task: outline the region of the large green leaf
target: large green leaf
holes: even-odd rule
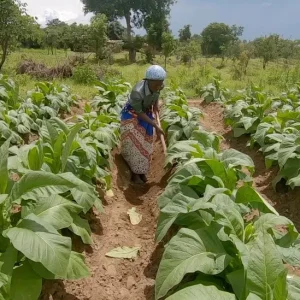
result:
[[[5,252],[0,254],[0,273],[2,273],[6,275],[11,276],[13,271],[14,266],[17,260],[18,251],[10,244],[7,248]]]
[[[296,150],[300,148],[300,138],[294,135],[290,135],[285,138],[285,139],[281,144],[278,154],[278,162],[280,167],[283,167],[287,161],[287,160],[292,158],[296,156]]]
[[[92,208],[95,203],[99,203],[98,202],[99,197],[92,191],[81,190],[77,188],[71,190],[71,193],[75,201],[82,207],[83,207],[83,212],[86,213]]]
[[[223,291],[217,288],[216,286],[212,285],[206,285],[198,284],[196,285],[190,286],[181,290],[173,295],[167,298],[167,300],[234,300],[236,299],[235,295],[228,292]]]
[[[192,209],[197,202],[197,210],[202,209],[207,209],[214,208],[214,205],[206,201],[202,201],[196,193],[191,188],[187,186],[182,185],[180,190],[165,207],[161,209],[156,235],[158,242],[162,240],[172,225],[180,214],[187,214],[196,210]]]
[[[45,279],[51,280],[58,279],[76,280],[88,277],[90,275],[89,272],[88,268],[85,263],[84,261],[84,257],[82,254],[75,252],[72,251],[69,260],[67,269],[65,269],[65,273],[61,276],[57,276],[52,273],[44,267],[41,263],[37,263],[30,260],[30,264],[33,270],[40,276]]]
[[[254,223],[254,227],[257,232],[266,231],[270,229],[271,228],[275,228],[275,226],[281,225],[281,226],[293,224],[290,220],[285,217],[268,213],[264,215],[263,215]]]
[[[28,151],[28,165],[31,170],[39,171],[41,168],[43,164],[43,156],[42,147],[35,146]]]
[[[8,184],[8,169],[7,171],[8,155],[9,151],[10,139],[8,139],[0,148],[0,183],[1,181],[0,188],[0,194],[5,194],[6,189]]]
[[[246,273],[244,269],[238,269],[226,275],[227,278],[232,287],[233,290],[238,299],[244,299],[245,297],[246,278]]]
[[[240,188],[239,188],[236,195],[236,203],[251,204],[252,207],[258,209],[262,212],[268,213],[272,213],[278,216],[279,215],[277,211],[257,192],[251,187],[249,186],[244,186]]]
[[[288,300],[299,300],[300,290],[300,277],[294,276],[288,276],[288,281],[287,279],[288,285]]]
[[[70,227],[70,230],[75,234],[81,237],[83,243],[88,244],[92,244],[91,231],[88,221],[83,219],[78,216],[74,216],[73,218],[73,222]]]
[[[295,187],[300,187],[300,175],[298,175],[298,176],[289,180],[288,179],[287,185],[290,185],[293,190]]]
[[[192,152],[193,152],[197,151],[194,145],[197,145],[197,141],[180,141],[168,148],[168,154],[166,159],[165,166],[166,166],[170,167],[171,166],[178,161],[185,161],[191,158],[192,156]]]
[[[83,123],[78,123],[80,124],[77,124],[72,128],[67,137],[66,144],[65,144],[62,152],[61,161],[62,165],[61,170],[63,173],[65,170],[66,166],[69,155],[71,154],[72,144],[77,134],[82,127],[83,125]]]
[[[231,234],[235,234],[239,239],[243,241],[244,231],[244,222],[242,217],[240,213],[236,209],[232,207],[228,207],[223,209],[216,212],[216,222],[224,226],[229,229],[230,233]]]
[[[262,299],[269,300],[269,289],[273,290],[275,286],[276,282],[278,278],[282,273],[285,269],[282,261],[281,256],[277,250],[276,246],[270,234],[264,231],[264,232],[259,233],[255,240],[249,245],[250,249],[248,266],[247,271],[247,286],[250,292],[258,296]]]
[[[281,253],[283,261],[286,263],[290,264],[292,266],[296,267],[300,267],[300,242],[298,242],[289,247],[283,247],[277,246],[278,251]]]
[[[46,225],[34,215],[29,215],[18,224],[17,226],[7,230],[6,234],[16,249],[23,253],[26,257],[35,262],[40,262],[52,273],[59,276],[64,276],[66,270],[68,265],[71,252],[71,239],[55,233],[55,229],[51,226]]]
[[[188,229],[181,229],[175,237],[171,240],[166,249],[159,268],[156,279],[156,299],[159,299],[163,297],[175,286],[180,283],[183,277],[187,274],[199,271],[205,274],[214,275],[221,273],[227,266],[231,259],[231,258],[226,252],[217,236],[217,229],[211,228],[201,229],[195,231]]]
[[[11,289],[11,300],[36,300],[38,299],[42,289],[42,278],[37,275],[32,269],[30,265],[26,259],[22,265],[14,269],[12,276],[10,291]]]
[[[221,157],[221,161],[223,161],[227,167],[247,167],[253,174],[254,170],[254,163],[253,161],[249,156],[234,149],[229,149],[224,151]]]
[[[66,276],[63,278],[70,280],[76,280],[88,277],[90,274],[88,268],[85,263],[84,261],[84,257],[82,254],[78,253],[72,251],[70,257]]]
[[[220,141],[221,137],[220,137],[215,134],[201,130],[195,130],[192,135],[192,138],[190,139],[196,140],[205,148],[212,148],[216,150],[217,151],[219,151]]]
[[[82,210],[82,207],[64,198],[59,195],[54,195],[47,198],[42,197],[38,199],[37,203],[32,206],[26,206],[22,207],[22,216],[23,218],[32,213],[38,216],[39,218],[48,223],[58,230],[69,227],[73,222],[73,215],[79,214]]]
[[[288,271],[287,269],[284,269],[279,275],[275,283],[273,291],[274,300],[278,300],[287,299],[288,293],[287,277]]]
[[[26,174],[16,183],[15,183],[11,192],[11,201],[15,201],[20,198],[27,193],[35,189],[45,187],[51,187],[56,186],[67,187],[72,189],[75,188],[80,191],[90,194],[90,193],[94,194],[94,190],[93,187],[85,183],[79,179],[71,173],[55,174],[47,172],[37,171],[33,171]]]

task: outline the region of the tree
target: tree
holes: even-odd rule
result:
[[[1,70],[5,62],[10,50],[17,46],[17,43],[27,34],[28,30],[28,24],[34,19],[26,17],[26,11],[24,5],[16,1],[12,0],[1,0],[0,3],[0,70]]]
[[[134,1],[130,0],[121,0],[117,1],[107,0],[81,0],[83,3],[85,12],[103,13],[107,16],[110,21],[116,20],[116,19],[124,17],[126,21],[127,43],[130,47],[129,48],[129,58],[131,62],[134,62],[136,58],[136,52],[133,43],[132,34],[132,30],[133,26],[142,27],[145,19],[147,16],[151,15],[151,12],[157,8],[158,4],[165,8],[166,8],[166,12],[174,1],[175,0],[138,0]]]
[[[192,36],[191,31],[191,25],[185,25],[184,28],[179,30],[179,41],[182,42],[186,42],[190,40]]]
[[[70,32],[69,47],[71,51],[84,53],[90,51],[91,46],[90,43],[91,43],[89,34],[90,26],[81,24],[74,23],[70,25]]]
[[[147,42],[150,47],[153,48],[153,51],[158,50],[159,52],[162,48],[162,44],[163,34],[165,32],[169,32],[169,21],[168,23],[169,8],[164,6],[160,1],[156,1],[156,5],[152,10],[150,14],[145,18],[144,23],[144,28],[146,29],[147,33]]]
[[[54,48],[55,50],[58,46],[58,38],[59,36],[58,31],[53,28],[49,27],[51,28],[46,28],[45,33],[45,43],[47,47],[48,51],[48,55],[49,54],[51,50],[52,56],[54,53]]]
[[[267,64],[271,61],[274,60],[279,57],[279,53],[278,48],[280,38],[279,35],[274,34],[269,36],[265,37],[258,38],[253,41],[253,43],[255,51],[255,55],[263,60],[263,69],[266,69]]]
[[[279,39],[278,44],[278,49],[279,53],[278,53],[281,58],[285,59],[285,63],[288,64],[288,60],[294,58],[297,54],[299,48],[299,44],[295,41],[286,39]]]
[[[230,45],[239,39],[243,32],[243,27],[239,27],[235,25],[231,27],[223,23],[210,23],[202,32],[202,51],[204,55],[222,55],[224,58],[224,53]]]
[[[20,39],[20,40],[22,47],[27,48],[39,49],[43,47],[44,46],[45,36],[45,32],[36,21],[36,19],[32,17],[28,16],[24,16],[24,18],[27,18],[28,22],[27,21],[28,26],[27,33],[23,35]]]
[[[180,43],[180,47],[178,47],[177,54],[180,58],[182,62],[186,64],[187,64],[188,62],[190,67],[192,65],[192,61],[193,59],[195,60],[200,56],[201,52],[201,44],[199,40],[191,40],[186,43]]]
[[[172,56],[176,48],[176,42],[173,36],[170,32],[164,32],[162,36],[162,52],[165,58],[165,69],[167,69],[167,59]]]
[[[126,30],[126,28],[118,21],[111,21],[113,22],[109,22],[108,27],[108,38],[111,40],[122,40],[124,37]]]
[[[107,39],[108,41],[107,34],[108,26],[107,17],[103,14],[98,14],[92,18],[90,28],[90,34],[91,40],[93,43],[95,53],[98,60],[101,60],[105,58],[105,54]]]
[[[53,55],[54,53],[54,49],[58,48],[67,50],[69,46],[70,40],[70,27],[67,23],[63,22],[56,18],[52,20],[48,21],[47,26],[45,30],[46,34],[46,42],[45,40],[48,50],[48,54],[50,50]]]

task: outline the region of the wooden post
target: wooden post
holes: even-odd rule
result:
[[[167,149],[164,137],[165,136],[161,134],[160,136],[162,145],[163,146],[163,150],[165,155],[167,154]],[[157,123],[161,129],[160,117],[159,119],[159,115],[156,111],[156,117]]]

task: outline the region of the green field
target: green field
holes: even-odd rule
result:
[[[168,74],[167,85],[173,83],[182,87],[186,91],[188,98],[199,98],[199,89],[211,81],[214,76],[220,77],[224,86],[232,90],[242,89],[252,84],[259,85],[263,87],[265,91],[277,94],[287,89],[300,80],[300,61],[292,60],[287,63],[282,60],[270,63],[265,71],[262,69],[262,62],[258,59],[251,59],[248,67],[247,74],[241,78],[237,78],[233,60],[225,60],[223,67],[221,58],[202,58],[192,61],[191,65],[185,65],[173,57],[169,60],[167,67]],[[25,75],[16,75],[16,70],[21,61],[25,59],[31,59],[37,62],[42,63],[50,67],[60,65],[77,54],[70,51],[57,50],[55,55],[48,55],[47,50],[35,50],[21,49],[10,55],[4,67],[3,73],[8,74],[19,83],[23,92],[32,88],[38,79]],[[87,59],[85,64],[91,67],[96,72],[103,70],[106,78],[113,77],[121,77],[132,84],[134,84],[143,78],[145,70],[149,65],[145,63],[141,53],[137,55],[137,63],[131,64],[128,61],[128,55],[125,51],[114,55],[114,61],[112,65],[104,62],[96,63],[92,55],[85,55]],[[93,85],[79,84],[74,82],[72,78],[66,79],[55,79],[55,82],[67,84],[77,94],[86,99],[91,99],[95,92]],[[164,58],[157,55],[155,59],[156,63],[164,65]]]

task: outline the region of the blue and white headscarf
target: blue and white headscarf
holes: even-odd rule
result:
[[[167,74],[166,72],[161,66],[157,65],[152,65],[152,66],[148,68],[146,72],[146,76],[145,79],[150,80],[157,80],[164,81],[166,78]]]

